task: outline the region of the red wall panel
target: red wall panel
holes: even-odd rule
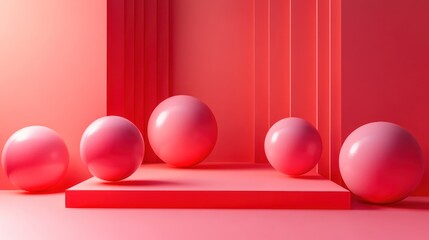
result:
[[[305,119],[314,125],[316,125],[316,70],[316,0],[292,0],[291,3],[290,15],[291,23],[291,38],[290,42],[291,54],[290,64],[291,78],[290,92],[291,116],[296,117],[300,117]]]
[[[269,67],[267,83],[269,85],[268,92],[269,110],[268,125],[270,126],[281,119],[290,116],[292,111],[291,106],[291,81],[295,78],[291,78],[291,58],[292,60],[291,41],[292,26],[291,17],[291,5],[294,0],[269,0],[269,15],[268,17],[269,31],[267,36],[269,40],[268,53],[269,51]],[[268,131],[267,129],[264,134]]]
[[[331,169],[330,174],[330,179],[339,183],[341,183],[341,177],[339,171],[339,152],[342,145],[342,102],[342,98],[343,94],[342,90],[343,84],[341,75],[342,71],[342,28],[343,30],[342,21],[343,14],[342,9],[342,0],[330,0],[330,29],[329,33],[330,37],[330,64],[329,68],[330,74],[330,91],[329,95],[330,103],[329,117],[330,121],[330,138],[331,140],[329,145],[330,153],[330,165]]]
[[[184,94],[196,96],[209,105],[216,117],[218,125],[218,141],[213,151],[206,161],[254,162],[254,155],[254,84],[254,60],[254,5],[252,1],[232,0],[207,0],[203,1],[183,0],[170,0],[171,18],[170,57],[171,69],[169,81],[170,85],[170,95],[177,95]]]
[[[429,2],[424,0],[394,0],[388,1],[362,0],[358,1],[342,1],[342,73],[342,109],[342,141],[346,138],[349,133],[361,125],[373,121],[390,121],[398,124],[409,130],[418,140],[424,152],[426,160],[429,156],[429,107],[428,103],[429,75],[428,67],[429,63]],[[429,164],[426,164],[426,173],[420,188],[418,189],[417,194],[429,194]]]
[[[317,101],[316,118],[316,124],[324,144],[321,158],[323,159],[318,166],[318,171],[329,178],[330,174],[330,129],[330,100],[329,96],[330,90],[330,38],[331,40],[330,33],[330,8],[331,6],[329,1],[321,0],[317,0],[316,5],[317,12],[316,13],[316,56],[317,62],[316,69],[316,94]]]
[[[113,1],[114,0],[108,2],[107,9],[107,31],[108,35],[107,44],[107,97],[107,113],[110,114],[125,115],[125,89],[124,85],[125,57],[125,9],[124,2],[119,0]],[[108,34],[110,33],[116,33],[114,34]]]
[[[270,88],[268,80],[269,66],[269,53],[268,49],[269,43],[269,18],[270,0],[255,0],[255,27],[254,31],[255,37],[255,89],[255,94],[254,105],[255,109],[254,114],[255,120],[255,134],[254,139],[255,161],[258,162],[267,162],[264,150],[264,139],[269,127],[269,88]]]

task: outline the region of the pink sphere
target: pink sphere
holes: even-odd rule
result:
[[[299,176],[309,171],[315,167],[321,157],[322,147],[322,143],[321,138],[318,132],[311,124],[304,120],[299,118],[285,118],[275,123],[269,130],[265,139],[265,153],[270,164],[277,170],[287,175],[294,176]]]
[[[2,165],[11,183],[21,189],[31,192],[43,191],[48,189],[58,183],[64,176],[68,166],[69,156],[66,144],[58,134],[49,128],[41,126],[31,126],[19,130],[12,135],[7,141],[2,152]]]
[[[133,174],[139,167],[142,163],[144,155],[144,140],[138,128],[131,122],[124,118],[116,116],[107,116],[98,119],[88,126],[82,137],[80,145],[81,158],[86,163],[91,174],[100,179],[108,181],[118,181],[126,178]]]
[[[207,157],[214,147],[217,139],[217,125],[216,120],[212,112],[208,106],[195,97],[183,95],[168,98],[159,104],[151,114],[148,125],[148,138],[151,146],[158,157],[165,162],[176,167],[189,167],[199,163]]]
[[[421,181],[424,170],[424,161],[422,153],[418,143],[412,135],[398,125],[386,122],[375,122],[361,126],[350,134],[345,141],[341,149],[339,162],[340,170],[343,179],[350,191],[362,199],[369,202],[376,203],[389,203],[401,200],[409,195],[417,186]]]

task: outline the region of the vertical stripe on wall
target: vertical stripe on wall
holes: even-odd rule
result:
[[[254,30],[255,36],[255,51],[254,55],[255,65],[255,97],[254,101],[255,113],[255,162],[267,162],[264,150],[264,139],[269,127],[269,103],[268,96],[269,92],[268,71],[269,66],[268,63],[268,51],[269,33],[268,35],[269,27],[268,15],[269,9],[269,0],[255,0],[254,4],[255,24]]]
[[[331,21],[330,25],[332,30],[330,34],[331,38],[330,45],[331,58],[330,62],[331,64],[330,68],[331,74],[331,91],[330,95],[331,101],[330,103],[331,109],[330,113],[331,117],[331,157],[331,174],[330,179],[338,183],[343,183],[339,170],[339,163],[338,159],[343,137],[342,135],[341,112],[341,0],[330,0],[331,4],[331,15],[330,13]]]
[[[118,0],[109,0],[107,3],[107,115],[115,115],[124,116],[125,92],[123,78],[124,80],[125,54],[124,56],[125,46],[125,10],[124,1]]]
[[[330,33],[329,35],[330,28],[329,24],[330,22],[329,18],[330,4],[328,0],[317,0],[317,40],[317,84],[318,90],[317,98],[318,107],[317,116],[317,126],[323,142],[323,149],[321,159],[318,165],[318,172],[326,177],[330,176],[330,134],[330,109],[329,105],[330,81],[330,73],[329,69],[331,65],[330,62]]]
[[[291,0],[291,85],[291,94],[290,98],[291,104],[291,116],[303,118],[311,123],[315,126],[316,124],[316,19],[316,7],[315,0]]]
[[[269,17],[268,16],[269,26],[269,33],[268,37],[269,41],[269,80],[269,123],[270,126],[281,119],[290,116],[291,108],[291,96],[290,91],[291,75],[291,51],[290,47],[291,41],[291,20],[290,16],[291,6],[291,0],[270,0]]]

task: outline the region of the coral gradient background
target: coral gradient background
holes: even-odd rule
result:
[[[8,0],[1,0],[0,6],[0,151],[9,136],[18,129],[30,125],[44,125],[50,127],[62,135],[69,149],[70,155],[70,164],[66,177],[59,187],[63,188],[74,184],[88,177],[89,174],[81,162],[78,150],[80,138],[84,130],[95,118],[105,115],[106,111],[106,1],[100,0],[26,0],[22,1]],[[0,172],[0,188],[5,189],[12,187],[7,180],[3,171]]]

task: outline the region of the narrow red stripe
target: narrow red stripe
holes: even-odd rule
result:
[[[134,47],[135,33],[135,21],[134,0],[125,0],[125,10],[124,8],[125,16],[125,25],[124,56],[125,60],[124,73],[124,117],[128,118],[130,121],[134,121],[134,91],[135,71],[134,73],[135,65],[134,59],[135,51]]]
[[[124,72],[124,34],[125,30],[124,28],[125,24],[124,13],[124,2],[120,0],[109,0],[107,3],[107,115],[124,115],[124,95],[125,91],[123,82]]]
[[[267,162],[264,150],[264,142],[265,136],[268,130],[268,90],[268,0],[255,0],[255,7],[254,25],[255,31],[255,47],[254,51],[255,63],[255,162]]]

